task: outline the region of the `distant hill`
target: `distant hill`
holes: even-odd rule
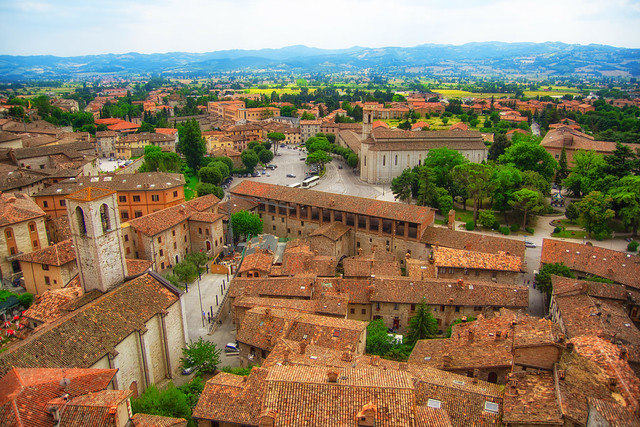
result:
[[[230,50],[201,53],[176,52],[160,54],[143,54],[135,53],[94,55],[73,57],[0,55],[0,80],[7,81],[42,79],[88,78],[103,75],[125,76],[153,74],[203,76],[230,71],[325,72],[354,71],[368,69],[378,72],[392,74],[516,76],[563,76],[574,75],[597,76],[640,76],[640,49],[630,49],[601,45],[578,45],[555,42],[539,43],[518,43],[484,42],[459,45],[446,45],[426,44],[408,48],[398,47],[371,48],[361,47],[332,50],[313,48],[299,45],[275,49],[245,50]]]

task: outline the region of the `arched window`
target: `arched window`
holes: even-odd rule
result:
[[[394,160],[396,167],[398,163],[398,157],[399,156],[395,155],[395,160]]]
[[[100,208],[100,215],[102,226],[103,232],[108,232],[111,228],[111,226],[109,217],[109,213],[108,211],[109,209],[107,204],[102,204]]]
[[[28,226],[30,238],[33,250],[36,250],[40,249],[39,242],[39,238],[37,230],[37,225],[35,221],[32,221],[28,223]]]
[[[86,235],[87,231],[86,228],[86,224],[85,220],[84,213],[81,207],[78,206],[76,209],[76,218],[80,235]]]
[[[385,166],[386,164],[386,155],[383,155],[383,160],[382,165]]]
[[[14,255],[18,253],[18,251],[15,237],[12,228],[6,228],[5,231],[4,230],[7,246],[7,248],[9,255]]]

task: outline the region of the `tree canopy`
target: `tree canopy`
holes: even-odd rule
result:
[[[198,341],[189,343],[186,347],[182,349],[183,356],[181,359],[182,368],[200,367],[202,371],[210,373],[215,371],[220,361],[220,355],[221,351],[212,341],[205,341],[201,336]]]
[[[438,329],[437,321],[430,312],[424,298],[417,307],[415,315],[410,318],[408,331],[405,337],[405,343],[410,346],[413,346],[419,340],[436,337]]]
[[[231,215],[231,222],[235,239],[236,238],[241,236],[256,235],[263,233],[263,220],[256,214],[250,213],[246,211],[240,211]]]
[[[203,161],[204,154],[206,150],[204,139],[202,137],[200,127],[198,123],[195,119],[190,119],[183,125],[178,127],[179,135],[179,140],[178,149],[185,157],[187,164],[195,171],[199,168]]]
[[[546,151],[539,143],[539,141],[532,139],[517,139],[514,135],[514,143],[506,149],[504,154],[498,157],[499,163],[504,164],[511,164],[521,171],[531,170],[537,172],[544,177],[547,181],[551,180],[557,167],[557,163],[551,154]]]

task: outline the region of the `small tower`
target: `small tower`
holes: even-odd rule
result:
[[[73,193],[67,196],[67,211],[75,249],[81,283],[84,291],[88,292],[95,289],[105,292],[124,282],[127,274],[123,243],[121,237],[118,205],[116,191],[92,187],[88,187]]]
[[[365,105],[363,109],[363,119],[362,136],[362,140],[367,139],[371,135],[373,123],[373,115],[374,107],[370,105]]]

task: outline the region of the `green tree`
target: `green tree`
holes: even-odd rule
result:
[[[497,161],[500,156],[505,153],[506,149],[511,146],[511,142],[507,138],[505,134],[495,134],[494,141],[489,148],[488,153],[488,160]]]
[[[359,162],[358,156],[354,153],[350,153],[347,157],[346,160],[349,167],[353,168],[357,167],[357,166]]]
[[[438,194],[436,182],[436,175],[433,168],[426,166],[418,167],[416,172],[417,180],[417,199],[416,201],[419,206],[432,206],[436,204]]]
[[[461,323],[468,323],[477,320],[474,316],[469,316],[464,320],[461,318],[456,319],[452,322],[451,323],[445,335],[446,338],[451,338],[453,329],[454,326]]]
[[[605,173],[607,174],[616,176],[620,178],[629,175],[634,167],[636,156],[630,147],[617,142],[616,144],[616,148],[611,155],[604,156],[605,164]]]
[[[259,159],[262,164],[267,164],[272,161],[274,157],[274,153],[271,151],[266,149],[261,151],[258,155]]]
[[[303,120],[315,120],[315,116],[312,114],[306,111],[304,111],[300,119]]]
[[[566,151],[564,146],[563,146],[558,164],[558,167],[555,174],[554,183],[560,188],[562,188],[563,181],[568,177],[569,173]]]
[[[513,208],[515,210],[523,213],[523,222],[522,229],[526,228],[527,219],[535,216],[544,210],[544,201],[542,195],[537,191],[525,188],[513,193],[513,199],[509,203]]]
[[[459,195],[457,189],[453,182],[452,175],[453,170],[456,166],[468,163],[467,159],[458,151],[443,147],[442,148],[430,149],[423,163],[424,166],[432,168],[434,173],[434,182],[437,187],[443,187],[453,196]]]
[[[509,203],[513,198],[513,193],[519,190],[522,186],[522,172],[521,172],[513,166],[507,165],[498,165],[494,168],[494,172],[492,178],[492,191],[491,195],[493,202],[493,207],[504,214],[510,207]]]
[[[440,210],[441,215],[443,216],[445,221],[448,222],[448,214],[451,209],[453,209],[454,205],[452,196],[447,193],[439,196],[438,199],[438,206]]]
[[[486,210],[479,213],[479,223],[485,227],[488,228],[493,228],[496,223],[496,218],[494,212],[491,210]]]
[[[537,172],[532,170],[528,170],[521,173],[522,179],[522,186],[539,192],[544,196],[549,196],[551,191],[551,187],[550,182]]]
[[[579,218],[580,212],[578,211],[577,204],[574,202],[567,204],[565,211],[565,217],[571,221],[575,221]]]
[[[198,267],[199,268],[204,265],[208,262],[209,258],[206,253],[202,252],[191,252],[185,256],[185,260],[192,263]]]
[[[308,155],[306,161],[306,165],[316,164],[322,168],[325,164],[331,162],[332,158],[328,154],[322,150],[316,150]]]
[[[536,288],[542,292],[546,293],[549,298],[551,295],[553,290],[552,285],[551,276],[554,275],[571,278],[575,278],[575,277],[569,268],[564,263],[561,262],[557,263],[544,264],[539,273],[535,277]]]
[[[388,333],[388,331],[382,319],[378,319],[370,322],[367,327],[366,348],[367,354],[384,355],[388,353],[393,348],[393,338]]]
[[[267,134],[267,138],[272,142],[273,150],[274,154],[276,154],[278,149],[281,142],[286,140],[286,136],[283,133],[279,132],[270,132]]]
[[[209,166],[217,168],[220,172],[223,180],[229,177],[230,175],[231,169],[228,167],[226,162],[219,161],[219,160],[214,159],[206,166]]]
[[[411,169],[407,168],[397,177],[392,180],[391,186],[391,190],[396,198],[402,201],[405,201],[410,204],[412,196],[412,189],[415,180],[415,176]]]
[[[608,223],[616,214],[611,208],[612,197],[599,191],[592,191],[579,202],[576,202],[577,208],[580,213],[578,221],[587,232],[590,237],[595,234],[596,238],[604,238],[610,234],[610,229]]]
[[[187,283],[191,280],[196,277],[198,273],[197,268],[193,263],[185,261],[179,263],[173,267],[173,273],[180,281],[180,283]]]
[[[220,187],[213,184],[207,183],[198,183],[196,186],[197,197],[201,197],[206,195],[211,194],[215,195],[218,199],[222,200],[224,197],[224,190]]]
[[[566,188],[578,197],[596,189],[596,184],[598,180],[604,173],[605,162],[603,156],[592,150],[590,151],[579,150],[574,153],[573,160],[574,164],[568,176],[564,181]]]
[[[309,154],[314,152],[320,150],[327,152],[332,152],[333,146],[328,140],[325,136],[315,136],[310,138],[309,138],[305,144],[305,146]]]
[[[213,158],[212,162],[220,162],[225,163],[229,171],[232,171],[234,169],[234,165],[233,161],[229,157],[221,156],[219,157],[217,157]]]
[[[221,182],[223,178],[220,169],[214,166],[207,166],[200,169],[198,173],[201,182],[208,183],[218,186]]]
[[[404,342],[410,346],[414,346],[418,340],[433,338],[436,334],[438,330],[437,322],[428,309],[424,298],[418,306],[415,315],[410,318],[408,331]]]
[[[206,150],[205,142],[201,134],[200,126],[195,119],[189,119],[186,123],[178,128],[179,138],[178,150],[185,156],[187,164],[195,171],[199,168],[203,161],[204,154]]]
[[[453,180],[458,186],[465,189],[474,203],[474,208],[473,221],[477,223],[479,208],[482,199],[490,193],[492,183],[491,178],[493,174],[493,170],[492,166],[486,164],[470,163],[465,163],[454,168],[453,173]]]
[[[178,389],[170,382],[168,387],[164,391],[159,391],[155,385],[150,385],[139,398],[132,401],[131,407],[133,414],[140,413],[169,417],[190,419],[191,415],[191,408],[187,399],[187,396]]]
[[[253,214],[246,211],[240,211],[231,215],[231,221],[234,237],[238,238],[239,236],[257,235],[263,233],[263,221],[257,214]]]
[[[248,149],[243,151],[241,155],[241,159],[246,168],[252,171],[259,162],[259,158],[255,151],[251,150],[252,149]]]
[[[498,158],[500,164],[509,164],[513,165],[518,169],[522,171],[532,170],[541,174],[547,181],[551,181],[555,171],[557,163],[551,154],[546,151],[539,143],[533,140],[522,139],[515,142],[505,150],[505,153]],[[514,140],[517,138],[514,135]]]
[[[212,341],[205,341],[201,336],[198,341],[189,343],[186,347],[182,349],[183,357],[181,358],[181,362],[183,369],[200,366],[202,371],[206,373],[211,373],[215,371],[220,361],[220,355],[221,351]]]
[[[619,207],[618,214],[626,226],[632,228],[634,236],[637,236],[638,228],[640,225],[640,176],[625,176],[619,181],[618,185],[611,190],[610,194],[613,200]]]

